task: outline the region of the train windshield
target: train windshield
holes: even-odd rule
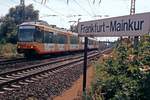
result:
[[[21,41],[29,42],[34,41],[34,35],[35,29],[25,28],[20,28],[18,34],[18,40]]]

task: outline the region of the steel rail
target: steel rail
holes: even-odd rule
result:
[[[26,79],[33,80],[31,79],[32,77],[35,78],[35,77],[40,75],[42,76],[44,74],[48,74],[50,72],[56,71],[62,69],[62,68],[66,68],[67,66],[72,65],[78,63],[83,63],[83,54],[82,56],[80,55],[81,56],[77,56],[70,58],[60,59],[53,61],[39,64],[35,65],[28,66],[26,69],[26,67],[24,68],[17,69],[3,73],[0,74],[0,89],[2,89],[6,86],[7,87],[11,85],[13,84],[11,83],[17,83],[21,81],[25,81]],[[95,59],[93,58],[98,57],[102,54],[101,53],[107,52],[108,51],[112,49],[110,48],[105,50],[100,53],[96,53],[94,52],[88,54],[88,59]],[[92,54],[93,53],[95,54]]]
[[[81,56],[79,57],[74,58],[74,60],[68,58],[68,60],[61,62],[60,63],[56,62],[55,63],[58,63],[54,65],[54,63],[53,61],[53,65],[50,66],[50,63],[44,64],[45,65],[41,65],[39,66],[44,66],[44,67],[32,69],[31,71],[31,69],[27,71],[27,70],[23,72],[23,69],[22,71],[21,69],[22,72],[17,72],[21,74],[16,74],[16,70],[15,73],[11,73],[12,75],[8,77],[8,74],[6,73],[2,75],[7,75],[4,77],[0,77],[0,87],[2,88],[3,86],[11,84],[16,82],[22,80],[38,75],[41,75],[39,74],[50,72],[64,68],[64,66],[66,66],[71,65],[75,63],[80,62],[82,61],[83,63],[83,56]],[[96,54],[88,56],[88,58],[90,58],[94,56],[97,56],[98,54],[97,52]],[[9,73],[10,75],[10,72]]]

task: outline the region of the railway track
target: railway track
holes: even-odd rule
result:
[[[4,66],[10,65],[15,63],[19,63],[27,61],[27,59],[25,58],[18,58],[14,59],[6,59],[0,60],[0,67],[6,65]]]
[[[2,56],[0,56],[0,61],[6,60],[7,59]]]
[[[22,58],[18,58],[16,59],[9,59],[0,61],[0,73],[4,72],[8,70],[16,69],[22,67],[30,65],[32,65],[47,61],[52,60],[54,60],[54,58],[46,58],[40,59],[42,58],[34,59],[36,58],[32,59]],[[60,56],[59,58],[61,58]]]
[[[5,62],[0,63],[0,73],[6,72],[10,70],[21,68],[25,66],[36,64],[40,63],[44,60],[32,60],[24,58],[20,58],[19,60],[19,57],[16,61],[16,59],[12,60],[14,59],[9,60],[5,60]]]
[[[30,62],[30,61],[38,61],[39,60],[49,59],[49,58],[43,58],[43,59],[40,59],[40,58],[36,59],[37,58],[27,59],[27,58],[4,59],[4,58],[0,58],[0,69],[3,68],[6,66],[6,67],[12,67],[14,64],[19,64],[19,63],[22,63],[25,62],[26,63],[26,62]],[[4,66],[4,67],[3,67]]]
[[[12,88],[21,87],[18,85],[15,84],[24,84],[28,83],[33,82],[39,78],[43,77],[47,77],[49,74],[50,73],[54,71],[59,70],[65,67],[66,66],[74,64],[74,63],[83,62],[83,56],[74,56],[76,57],[66,58],[64,60],[64,58],[49,62],[39,64],[35,65],[28,66],[23,68],[17,69],[3,73],[0,74],[0,90],[11,90]],[[87,57],[90,58],[97,55],[97,53],[95,54],[89,54],[91,55]],[[7,87],[12,87],[10,88]]]
[[[59,68],[55,70],[52,70],[44,73],[44,72],[40,74],[34,75],[30,77],[21,79],[22,80],[15,81],[11,83],[6,84],[2,86],[0,86],[0,99],[3,100],[26,100],[30,99],[41,100],[50,100],[54,98],[55,96],[59,95],[64,91],[72,86],[73,82],[77,80],[80,76],[82,74],[83,66],[83,61],[78,61],[75,63],[69,64]],[[94,52],[88,55],[99,58],[102,54],[100,53],[107,53],[107,51],[103,52],[99,53],[101,54],[96,54],[96,52]],[[3,78],[12,78],[10,73],[10,75],[8,75],[8,77],[4,75]],[[46,66],[56,67],[55,64],[49,65]],[[62,63],[62,64],[65,63],[63,59],[62,60],[59,64]],[[91,60],[89,60],[88,63],[91,63]],[[90,58],[88,59],[92,59],[96,60],[94,58]],[[64,57],[64,59],[66,58],[68,57]],[[21,76],[21,72],[19,72],[20,74]],[[74,56],[76,56],[75,54]],[[58,64],[57,62],[56,64]],[[95,56],[94,55],[95,53]],[[69,60],[69,57],[68,58]],[[67,64],[67,61],[66,62]],[[53,65],[55,66],[52,66]]]
[[[23,67],[28,65],[34,65],[34,64],[37,64],[42,62],[46,62],[46,61],[48,62],[52,60],[55,60],[57,58],[58,60],[59,58],[64,58],[64,57],[67,57],[67,56],[62,56],[60,57],[58,56],[58,57],[56,57],[56,58],[52,57],[52,58],[50,58],[48,57],[48,58],[43,58],[43,59],[39,58],[38,59],[26,59],[27,58],[7,59],[7,60],[2,60],[2,61],[0,61],[0,74],[1,72],[4,72],[8,70],[16,69],[17,68]],[[72,55],[73,57],[75,54]],[[71,56],[71,55],[68,55],[68,56]],[[95,52],[95,51],[92,51]],[[76,55],[77,55],[77,54]]]

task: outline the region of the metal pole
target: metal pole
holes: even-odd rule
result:
[[[83,73],[83,93],[87,92],[86,91],[86,80],[87,66],[87,56],[88,46],[87,48],[88,42],[88,37],[85,37],[84,48],[84,60]]]
[[[138,53],[138,46],[139,40],[139,36],[135,36],[134,39],[134,50],[137,50]]]
[[[22,10],[21,17],[21,22],[24,22],[25,20],[25,0],[20,0],[20,5]]]

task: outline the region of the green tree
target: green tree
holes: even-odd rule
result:
[[[23,11],[22,6],[18,5],[20,6],[15,6],[14,8],[10,8],[9,11],[8,15],[7,13],[6,16],[0,18],[1,23],[2,22],[0,26],[0,33],[1,35],[0,40],[5,39],[7,42],[16,43],[17,39],[17,29],[18,25],[22,23],[23,21],[22,19],[24,19],[24,21],[30,21],[34,21],[39,19],[39,12],[38,10],[34,10],[33,5],[31,4],[27,6],[25,6],[24,11]],[[24,15],[25,16],[22,16],[22,12],[25,12]]]

